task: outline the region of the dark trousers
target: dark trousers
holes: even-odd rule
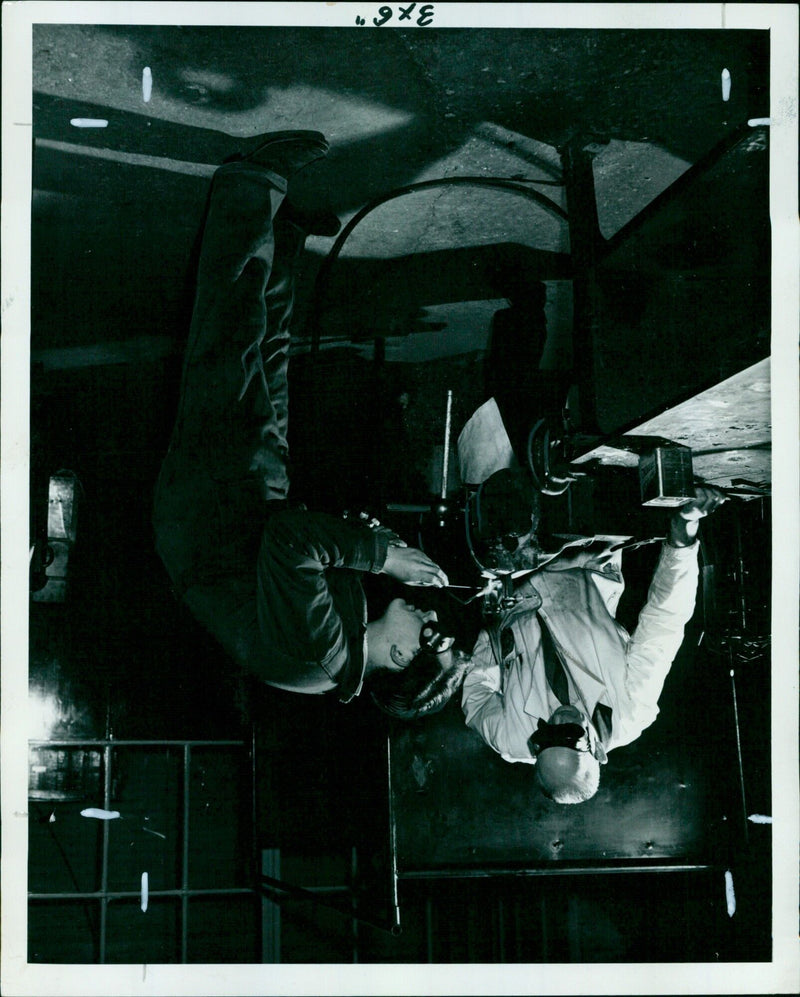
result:
[[[255,630],[255,568],[267,501],[286,498],[289,489],[287,432],[288,410],[287,365],[294,291],[293,267],[305,239],[299,228],[275,217],[287,190],[285,180],[265,169],[245,162],[223,165],[214,175],[202,240],[195,300],[183,371],[179,407],[170,445],[156,486],[154,513],[155,544],[177,591],[198,618],[243,665]]]

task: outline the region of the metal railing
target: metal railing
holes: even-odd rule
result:
[[[65,739],[61,740],[29,740],[29,749],[74,749],[103,752],[103,808],[110,812],[112,805],[113,750],[121,748],[151,748],[180,749],[182,754],[183,795],[180,833],[181,849],[180,888],[148,891],[148,898],[176,897],[180,899],[180,963],[188,962],[189,903],[191,898],[217,896],[257,895],[255,886],[210,888],[203,889],[191,888],[189,884],[190,829],[191,794],[190,779],[193,748],[248,748],[243,740],[169,740]],[[109,859],[110,821],[104,820],[102,824],[100,888],[93,891],[56,892],[28,891],[28,901],[60,902],[67,900],[98,902],[100,915],[97,943],[97,963],[106,963],[108,940],[108,910],[110,901],[141,898],[141,891],[109,889]]]

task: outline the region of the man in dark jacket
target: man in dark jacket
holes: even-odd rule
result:
[[[407,585],[443,587],[448,577],[430,558],[375,523],[287,508],[288,404],[287,371],[294,287],[293,268],[308,234],[335,235],[339,222],[332,216],[310,216],[285,201],[289,177],[327,153],[328,142],[317,132],[279,132],[263,137],[252,152],[220,167],[214,175],[203,235],[195,299],[175,427],[155,493],[154,524],[157,548],[180,598],[245,671],[279,688],[314,694],[335,690],[344,703],[359,693],[367,674],[404,672],[425,645],[424,628],[436,618],[399,598],[392,601],[383,616],[368,623],[361,574],[384,573]],[[450,654],[438,657],[433,686],[426,678],[423,699],[428,706],[457,687]]]

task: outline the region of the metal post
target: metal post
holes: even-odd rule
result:
[[[384,336],[376,336],[374,342],[374,368],[376,381],[378,388],[376,401],[378,406],[377,417],[377,425],[378,429],[373,438],[373,446],[370,456],[378,470],[376,481],[378,492],[370,498],[377,509],[384,509],[387,491],[387,463],[383,458],[381,448],[382,442],[385,438],[386,412],[385,393],[384,389],[386,354],[386,341]]]
[[[497,923],[496,927],[497,945],[497,962],[506,962],[506,927],[505,910],[503,906],[503,897],[497,897]]]
[[[98,963],[104,964],[106,960],[108,899],[108,875],[109,841],[110,830],[109,821],[103,821],[102,836],[102,845],[100,919]],[[111,807],[111,764],[112,750],[111,745],[107,744],[104,749],[104,809],[108,811]]]
[[[449,456],[451,429],[451,423],[453,391],[448,388],[447,395],[444,436],[443,459],[441,489],[440,497],[444,501],[447,497],[447,491],[449,468]]]
[[[281,911],[280,905],[274,901],[267,898],[262,892],[262,963],[268,963],[275,964],[280,963],[280,945]],[[280,849],[263,849],[261,855],[261,876],[280,877]]]
[[[28,899],[33,900],[100,900],[103,894],[99,890],[90,892],[28,892]],[[253,887],[221,887],[220,888],[198,889],[190,891],[192,897],[217,896],[240,896],[253,895],[254,891]],[[132,900],[141,899],[141,889],[135,890],[109,890],[106,895],[109,899]],[[183,892],[180,888],[160,890],[149,890],[148,895],[150,899],[157,897],[171,897],[180,898]]]
[[[505,929],[504,903],[502,897],[499,896],[497,910],[497,927],[498,945],[499,951],[498,956],[498,960],[501,964],[506,962]]]
[[[351,920],[351,933],[353,949],[352,962],[356,965],[359,961],[359,932],[358,909],[358,900],[356,892],[356,888],[358,868],[357,848],[352,845],[351,852],[350,879],[350,888],[353,916]]]
[[[329,900],[325,899],[320,889],[316,890],[301,887],[267,875],[261,875],[262,893],[273,891],[279,891],[297,899],[305,899],[319,906],[326,907],[346,916],[355,917],[352,902]],[[384,921],[359,912],[357,916],[358,921],[365,923],[384,931],[394,934],[398,934],[395,924],[388,924]],[[331,891],[350,895],[350,890],[346,887],[336,887]]]
[[[567,902],[567,912],[569,957],[571,963],[577,963],[581,961],[581,923],[580,912],[576,896],[569,896]]]
[[[738,708],[735,678],[735,670],[733,666],[733,653],[729,647],[730,676],[734,717],[734,724],[736,740],[738,767],[745,844],[749,845],[749,835],[745,785]]]
[[[389,848],[390,902],[392,907],[393,917],[392,933],[399,934],[400,930],[400,916],[398,890],[397,847],[396,825],[391,774],[391,739],[387,733],[386,742],[386,754],[388,789]]]
[[[596,265],[601,237],[599,228],[592,161],[594,152],[573,139],[561,152],[565,192],[567,201],[571,259],[573,268],[573,314],[574,338],[573,345],[574,365],[580,390],[579,399],[581,428],[583,432],[591,432],[597,429],[596,401],[594,387],[594,352],[600,326],[598,311],[599,294],[596,275]]]
[[[541,961],[545,962],[549,961],[549,939],[547,902],[547,898],[545,892],[541,890],[539,899],[540,915]],[[517,905],[517,937],[519,937],[519,909]]]
[[[186,964],[188,956],[188,899],[189,877],[189,833],[190,781],[191,747],[188,742],[184,744],[183,757],[184,780],[183,793],[183,837],[182,860],[181,905],[181,963]]]
[[[736,520],[737,560],[738,581],[739,623],[743,634],[747,634],[748,624],[748,611],[745,587],[745,581],[746,571],[744,561],[744,557],[742,535],[741,515],[737,515]]]
[[[425,916],[426,932],[427,954],[427,962],[431,965],[434,961],[433,955],[434,949],[433,912],[433,903],[430,896],[426,896],[425,903]]]

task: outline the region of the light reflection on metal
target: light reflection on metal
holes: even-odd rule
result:
[[[66,742],[89,738],[96,734],[96,725],[93,718],[91,706],[84,693],[80,692],[63,673],[61,662],[57,656],[59,652],[57,648],[48,646],[37,649],[31,658],[28,705],[27,734],[30,742],[52,743],[56,738]]]
[[[54,694],[40,689],[32,689],[29,694],[29,711],[28,732],[30,737],[37,740],[47,740],[54,731],[59,721],[61,714],[58,702]]]
[[[69,556],[77,538],[78,480],[73,473],[64,471],[50,477],[49,486],[46,541],[42,557],[46,582],[43,586],[32,593],[33,600],[39,602],[63,602],[66,596]]]
[[[74,748],[37,746],[31,745],[29,749],[29,779],[28,798],[35,801],[58,802],[88,800],[96,797],[101,784],[101,752],[87,750],[80,746]]]
[[[448,389],[447,394],[446,414],[445,421],[443,452],[443,464],[441,488],[440,495],[444,500],[447,496],[449,457],[453,393],[451,389]]]
[[[101,779],[101,751],[76,740],[80,737],[91,736],[94,732],[91,710],[63,676],[58,660],[52,657],[52,649],[48,648],[32,656],[28,704],[27,730],[29,737],[29,771],[28,794],[30,799],[44,801],[88,800],[97,797]]]

